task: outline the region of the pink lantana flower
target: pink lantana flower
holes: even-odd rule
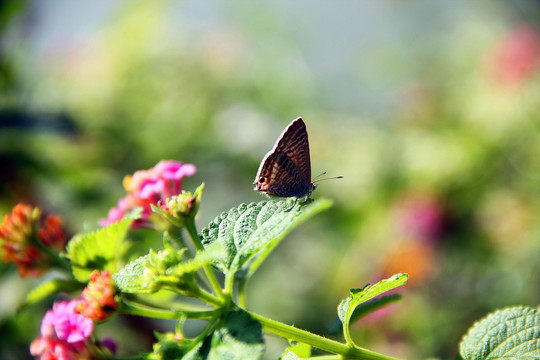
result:
[[[30,347],[31,354],[41,360],[52,360],[56,359],[67,360],[76,360],[89,359],[90,355],[86,346],[86,341],[93,331],[94,325],[91,320],[75,312],[75,308],[81,300],[54,302],[52,310],[48,311],[42,320],[41,329],[41,337],[33,341]]]
[[[416,192],[404,194],[400,197],[395,205],[396,218],[399,231],[406,236],[410,236],[422,240],[426,240],[429,242],[435,242],[440,238],[443,231],[444,221],[444,207],[442,201],[434,195],[428,193]]]
[[[51,339],[43,336],[31,342],[30,350],[31,354],[40,360],[88,360],[91,358],[88,350],[82,342],[71,344],[57,339]]]
[[[524,23],[517,26],[512,29],[503,37],[498,45],[494,50],[490,57],[490,72],[495,81],[504,86],[512,88],[520,85],[537,73],[540,68],[540,35],[536,28],[529,24]]]
[[[90,276],[90,279],[88,284],[82,292],[82,299],[75,308],[75,312],[95,321],[102,321],[111,316],[114,312],[118,305],[115,298],[117,291],[109,271],[105,270],[101,272],[98,270],[94,270]]]
[[[128,213],[137,208],[142,208],[141,219],[133,222],[133,227],[141,227],[147,225],[151,214],[152,214],[151,205],[157,205],[160,201],[162,202],[171,197],[180,193],[182,185],[182,181],[185,176],[193,176],[196,171],[196,167],[191,164],[184,164],[177,161],[167,160],[163,160],[150,169],[137,171],[132,175],[125,176],[123,183],[127,193],[126,197],[120,200],[117,206],[109,211],[108,217],[100,222],[101,225],[106,226],[121,220]]]
[[[67,301],[55,302],[52,309],[48,311],[43,319],[41,328],[42,334],[50,334],[52,328],[60,340],[64,340],[70,343],[74,343],[82,341],[89,337],[93,330],[94,325],[92,321],[82,315],[75,312],[75,309],[81,300],[73,300],[68,302]]]
[[[34,206],[20,203],[13,208],[11,213],[4,216],[3,220],[0,224],[0,252],[1,260],[6,263],[14,262],[17,265],[20,276],[39,276],[46,270],[52,267],[54,263],[49,255],[43,252],[37,244],[35,239],[38,238],[42,245],[54,252],[63,251],[67,238],[66,232],[62,221],[58,215],[51,215],[45,216],[40,209]]]

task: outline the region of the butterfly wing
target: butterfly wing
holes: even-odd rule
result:
[[[307,130],[305,124],[301,118],[297,118],[286,128],[272,149],[265,157],[261,163],[254,184],[256,184],[256,190],[265,192],[269,195],[287,197],[293,196],[300,197],[311,193],[311,173],[309,147]]]

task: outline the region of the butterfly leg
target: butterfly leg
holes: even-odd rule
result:
[[[299,197],[295,197],[295,200],[291,207],[284,211],[287,212],[288,212],[292,210],[296,205],[299,199]]]

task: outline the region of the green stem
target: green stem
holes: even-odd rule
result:
[[[67,272],[67,273],[72,274],[72,268],[70,263],[64,259],[56,252],[49,248],[44,244],[41,241],[37,235],[37,228],[33,232],[32,241],[40,250],[51,258],[54,262],[56,264],[61,268]]]
[[[166,309],[153,308],[127,299],[122,299],[119,305],[118,311],[123,313],[153,318],[176,320],[184,317],[191,319],[205,319],[212,318],[221,313],[220,309],[209,310],[205,311],[184,311],[173,309],[172,310]]]
[[[342,326],[344,338],[347,344],[354,344],[354,342],[350,334],[349,325],[349,320],[348,318],[343,321]]]
[[[378,360],[397,360],[394,358],[390,357],[365,349],[351,346],[294,327],[265,317],[261,315],[250,312],[250,315],[255,319],[261,322],[265,330],[272,332],[280,336],[303,343],[308,344],[316,348],[335,354],[341,355],[347,359]]]
[[[199,251],[204,250],[203,246],[202,246],[200,238],[196,229],[194,219],[190,218],[185,220],[185,228],[190,236],[194,244],[195,248]],[[221,287],[210,265],[204,265],[203,268],[205,273],[211,284],[212,288],[215,293],[219,298],[224,299],[224,295]]]
[[[246,291],[246,287],[247,283],[246,279],[242,279],[239,281],[238,292],[238,301],[241,307],[245,309],[247,308]]]
[[[187,253],[190,258],[194,258],[195,255],[190,247],[188,247],[183,235],[180,230],[183,224],[177,226],[165,231],[166,235],[163,239],[169,239],[169,241],[181,249],[185,249]],[[205,283],[208,288],[212,288],[211,284],[207,277],[202,274],[199,270],[196,274],[200,280]],[[171,221],[177,219],[171,217]]]
[[[209,309],[201,304],[200,306],[179,301],[176,301],[168,303],[166,310],[170,309],[181,312],[201,312],[206,311]],[[149,308],[164,309],[161,304],[159,304],[151,300],[144,296],[138,295],[136,296],[128,294],[124,294],[123,299],[128,302],[140,305]]]
[[[184,238],[178,228],[174,228],[172,229],[164,231],[166,232],[166,236],[179,247],[182,249],[184,247],[190,256],[190,257],[194,257],[194,255],[191,250],[187,245]]]
[[[232,297],[234,286],[235,273],[234,271],[230,271],[226,273],[225,278],[224,286],[225,292],[226,293],[230,295]]]
[[[218,298],[214,296],[203,289],[199,288],[198,289],[197,293],[196,291],[197,298],[198,298],[203,301],[210,305],[217,307],[222,307],[226,301],[222,298]]]

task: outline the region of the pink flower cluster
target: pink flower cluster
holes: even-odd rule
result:
[[[42,320],[41,329],[41,337],[33,341],[30,347],[31,354],[40,360],[77,360],[90,359],[90,354],[86,346],[86,340],[91,334],[95,324],[89,319],[75,312],[76,307],[80,301],[78,300],[55,302],[52,309],[48,311]]]
[[[405,235],[429,242],[436,242],[440,237],[443,229],[444,221],[444,209],[441,200],[434,196],[428,193],[406,193],[399,198],[395,206],[397,224],[399,231]]]
[[[528,79],[532,77],[540,68],[540,35],[534,27],[528,24],[520,24],[512,29],[502,40],[498,45],[491,57],[491,72],[494,79],[503,85],[511,87],[519,86]]]
[[[82,299],[75,309],[76,312],[94,321],[102,321],[111,316],[116,309],[118,305],[115,298],[116,292],[116,288],[112,279],[109,271],[105,270],[101,272],[98,270],[94,270],[90,276],[90,279],[88,284],[82,292]]]
[[[20,203],[13,208],[12,213],[5,215],[0,226],[0,241],[1,259],[6,263],[12,262],[16,264],[21,277],[29,276],[40,276],[44,271],[52,266],[50,256],[46,255],[37,245],[33,239],[36,237],[46,247],[55,252],[59,252],[64,248],[67,238],[63,223],[60,217],[56,215],[51,215],[45,216],[40,209],[34,206]]]
[[[185,176],[190,176],[194,175],[196,171],[196,167],[191,164],[184,164],[180,162],[169,160],[163,160],[151,169],[137,171],[133,175],[129,175],[124,178],[124,187],[128,194],[118,202],[117,206],[109,211],[108,216],[99,223],[103,226],[109,225],[122,219],[126,214],[138,207],[142,209],[142,216],[140,220],[134,222],[133,227],[140,227],[146,224],[152,212],[151,205],[156,205],[160,201],[164,202],[166,199],[179,194],[181,190],[182,181]]]

